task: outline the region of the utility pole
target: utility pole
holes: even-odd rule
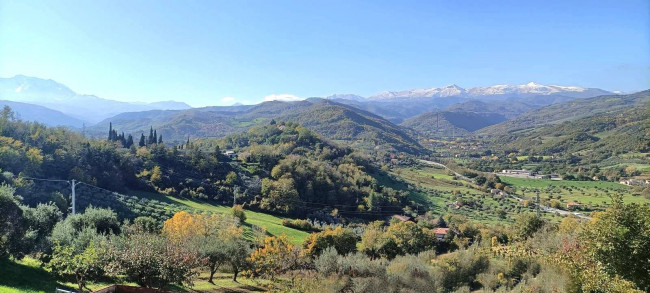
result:
[[[536,195],[537,213],[538,218],[540,215],[540,202],[539,191],[537,191]]]
[[[76,196],[75,192],[76,180],[72,179],[71,182],[71,186],[72,204],[72,214],[74,215],[76,212]]]

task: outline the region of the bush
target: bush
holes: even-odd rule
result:
[[[315,229],[311,223],[307,220],[301,219],[296,219],[292,220],[288,219],[283,219],[282,221],[282,225],[288,227],[305,231],[314,231]]]
[[[230,211],[232,216],[239,219],[241,223],[245,222],[246,218],[245,212],[242,206],[240,205],[236,205],[232,207]]]

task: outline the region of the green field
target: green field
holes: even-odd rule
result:
[[[282,234],[286,234],[293,244],[301,244],[307,236],[307,232],[287,227],[282,225],[282,220],[285,218],[254,211],[246,210],[246,223],[260,226],[266,228],[268,234],[276,236]],[[130,194],[147,198],[188,207],[198,210],[224,214],[229,213],[230,207],[212,204],[207,202],[187,199],[182,199],[155,193],[133,192]],[[249,226],[246,226],[247,230],[251,230]]]
[[[602,168],[604,169],[623,168],[630,166],[634,167],[639,171],[643,173],[645,173],[650,172],[650,164],[627,163],[620,163],[618,164],[609,166]]]
[[[633,188],[615,182],[597,181],[574,181],[554,180],[532,179],[508,177],[502,176],[501,180],[505,183],[513,187],[517,190],[517,194],[532,198],[539,189],[541,198],[546,200],[553,199],[557,199],[564,204],[575,201],[584,204],[588,204],[592,205],[596,208],[601,208],[610,204],[612,195],[619,194],[623,197],[623,201],[627,203],[650,203],[650,200],[640,196],[638,191]]]
[[[506,221],[510,221],[512,216],[522,211],[526,211],[528,208],[522,208],[516,200],[511,198],[498,199],[477,189],[470,183],[460,180],[453,180],[453,176],[447,174],[447,170],[442,168],[418,166],[420,167],[402,168],[394,171],[393,174],[402,178],[408,182],[416,186],[420,187],[422,191],[413,193],[412,199],[423,205],[429,210],[437,214],[456,214],[465,216],[474,221],[489,224],[494,224]],[[447,204],[456,202],[458,198],[454,193],[455,191],[459,193],[460,197],[471,204],[458,207]],[[498,211],[502,210],[508,215],[505,217],[499,217]]]

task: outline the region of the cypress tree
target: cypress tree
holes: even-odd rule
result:
[[[108,139],[109,141],[113,140],[113,136],[112,138],[113,133],[112,126],[112,122],[109,122],[109,132]]]
[[[127,139],[126,142],[125,146],[126,148],[130,148],[133,144],[134,143],[133,138],[131,134],[129,134]]]
[[[142,132],[139,144],[140,147],[146,146],[146,143],[144,134]]]
[[[152,143],[155,144],[158,142],[157,134],[157,130],[154,130],[153,138]]]
[[[152,144],[154,143],[153,139],[154,131],[153,133],[153,129],[151,126],[150,131],[150,135],[149,133],[147,144]]]
[[[158,138],[158,144],[162,144],[163,142],[162,137],[162,133]]]

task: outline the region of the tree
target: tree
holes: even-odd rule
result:
[[[226,178],[225,182],[227,185],[231,185],[231,186],[235,184],[237,180],[237,175],[234,171],[230,171],[226,176]]]
[[[66,280],[72,280],[77,284],[78,292],[84,292],[84,288],[89,289],[85,286],[88,280],[96,280],[104,275],[104,266],[106,251],[101,245],[91,242],[89,246],[80,253],[75,252],[75,249],[71,246],[65,246],[58,244],[54,247],[52,258],[48,264],[48,266],[54,274]]]
[[[242,206],[240,205],[236,205],[232,207],[230,211],[232,216],[235,218],[239,219],[241,223],[244,223],[246,219],[246,215],[244,210]]]
[[[109,122],[109,131],[108,140],[111,141],[114,139],[113,136],[112,122]]]
[[[650,291],[650,280],[648,276],[650,272],[650,249],[650,207],[636,204],[623,204],[620,196],[615,196],[611,208],[594,216],[593,220],[588,223],[581,234],[587,246],[587,252],[593,259],[602,264],[604,268],[609,274],[618,275],[634,283],[641,289],[645,291]]]
[[[364,232],[361,238],[360,250],[373,259],[380,257],[380,251],[385,241],[383,226],[384,225],[382,221],[376,221],[366,225]]]
[[[277,237],[273,236],[266,237],[264,240],[264,246],[254,251],[250,256],[250,260],[253,265],[253,271],[254,275],[258,275],[267,276],[273,279],[275,275],[283,273],[295,267],[299,257],[298,250],[290,243],[285,233]]]
[[[139,147],[143,147],[146,146],[146,143],[144,134],[142,132],[139,143]]]
[[[24,217],[27,223],[28,228],[24,238],[23,237],[22,245],[26,252],[31,253],[37,252],[44,253],[48,253],[51,248],[51,243],[50,236],[54,227],[62,218],[62,213],[54,203],[50,202],[47,204],[39,203],[36,208],[22,207]]]
[[[133,137],[130,133],[127,138],[125,146],[126,148],[130,148],[134,143]]]
[[[516,217],[515,221],[512,225],[512,232],[515,240],[525,240],[531,236],[540,229],[541,229],[545,222],[543,219],[534,213],[522,213]]]
[[[344,255],[356,251],[356,244],[357,242],[355,234],[349,229],[340,227],[334,229],[328,228],[322,232],[310,234],[305,240],[303,244],[304,252],[306,255],[314,257],[319,255],[325,249],[329,247],[334,247],[340,255]]]
[[[208,229],[204,216],[200,214],[191,214],[185,211],[176,212],[173,217],[165,221],[164,223],[162,232],[169,238],[175,241],[180,241],[201,235],[207,235]]]
[[[18,258],[22,258],[23,254],[22,248],[20,243],[25,233],[27,227],[26,222],[23,216],[23,212],[19,206],[17,201],[14,197],[15,189],[7,185],[3,184],[0,187],[0,258],[8,253]]]
[[[162,134],[158,137],[158,144],[162,144],[163,143]]]
[[[158,143],[158,139],[157,130],[154,130],[152,142],[152,144],[154,144]]]
[[[155,184],[159,184],[162,179],[162,172],[160,167],[156,165],[157,166],[154,166],[151,172],[150,181]]]
[[[184,284],[191,285],[197,274],[195,270],[200,264],[197,254],[186,241],[182,243],[169,241],[163,235],[147,233],[132,233],[134,234],[116,236],[112,237],[109,254],[112,261],[109,270],[114,275],[125,275],[129,281],[134,282],[143,287],[161,289],[171,284]]]

